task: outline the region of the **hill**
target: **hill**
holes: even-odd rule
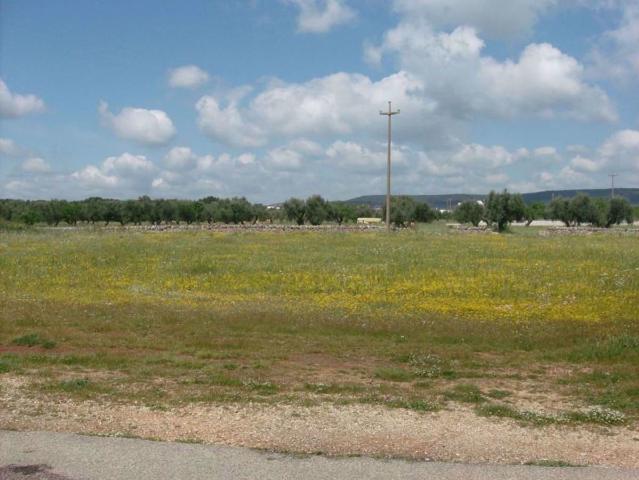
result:
[[[573,190],[552,190],[522,194],[523,198],[526,203],[540,202],[547,203],[551,201],[553,197],[560,197],[570,198],[580,193],[584,193],[594,198],[610,196],[610,189],[578,189]],[[426,203],[435,208],[446,209],[450,205],[456,205],[457,203],[469,200],[480,200],[485,198],[487,194],[442,194],[440,195],[407,195],[419,202]],[[365,204],[374,207],[381,207],[385,200],[385,195],[366,195],[347,200],[348,203],[357,204]],[[615,195],[626,198],[632,205],[639,205],[639,188],[615,188]]]

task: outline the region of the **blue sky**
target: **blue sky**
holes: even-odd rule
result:
[[[146,194],[156,197],[246,196],[253,201],[270,202],[318,193],[335,200],[383,192],[385,179],[385,118],[377,114],[390,99],[403,112],[394,118],[394,191],[398,193],[484,192],[505,188],[519,192],[560,188],[592,188],[608,186],[608,173],[615,171],[619,186],[639,186],[639,6],[638,0],[194,0],[188,1],[0,0],[0,198],[81,198],[92,195],[127,199]]]

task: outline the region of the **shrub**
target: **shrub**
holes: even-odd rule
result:
[[[478,226],[483,218],[484,214],[484,206],[478,202],[474,201],[466,201],[457,207],[454,213],[454,217],[458,222],[463,223],[470,223],[474,226]]]
[[[296,198],[289,198],[283,205],[283,209],[288,220],[296,222],[299,225],[303,225],[305,220],[306,214],[306,206],[304,201],[300,199]]]
[[[497,193],[491,190],[486,202],[486,219],[489,224],[494,224],[499,232],[505,231],[510,223],[523,220],[525,216],[525,212],[526,206],[520,194],[510,194],[506,189],[501,193]]]

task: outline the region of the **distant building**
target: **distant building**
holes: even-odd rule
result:
[[[357,224],[377,224],[382,222],[382,218],[370,217],[360,217],[358,218],[357,219]]]

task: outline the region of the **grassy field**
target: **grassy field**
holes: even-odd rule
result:
[[[385,233],[222,233],[200,232],[142,233],[95,230],[65,231],[39,230],[0,233],[0,373],[27,378],[34,394],[140,403],[160,408],[197,402],[373,403],[418,410],[433,410],[462,403],[475,405],[478,415],[509,417],[528,423],[633,423],[639,416],[639,242],[637,236],[607,235],[541,237],[536,229],[522,229],[506,235],[454,233],[437,224],[416,232]],[[545,405],[538,395],[556,399]],[[549,408],[535,411],[534,401]]]

